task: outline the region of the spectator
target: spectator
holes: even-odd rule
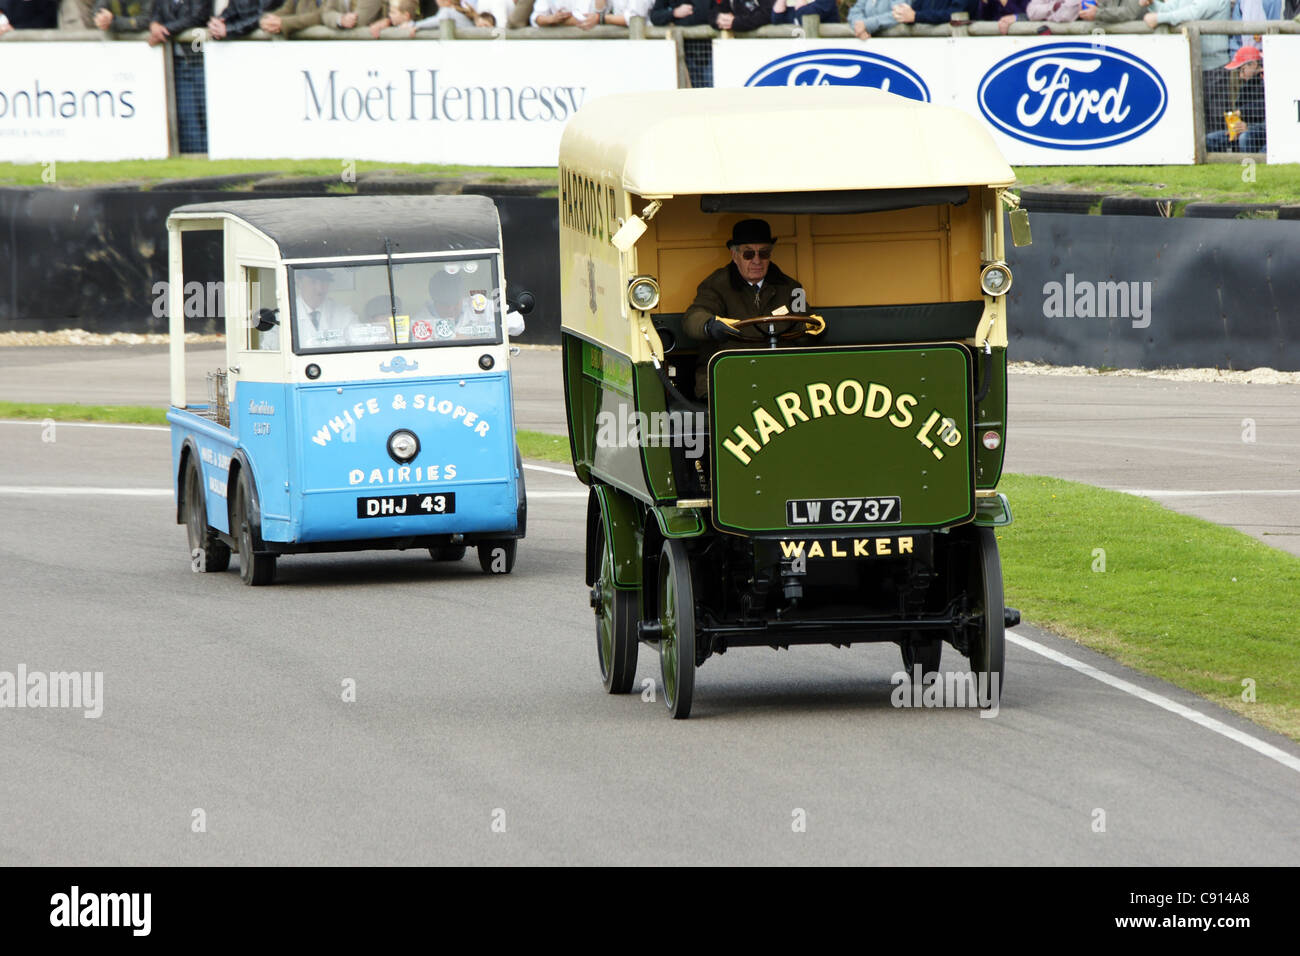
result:
[[[348,30],[360,27],[366,27],[380,18],[384,8],[381,0],[325,0],[322,9],[322,24],[335,30]]]
[[[447,20],[451,21],[458,27],[472,27],[480,24],[475,21],[478,15],[474,9],[463,4],[457,0],[437,0],[435,13],[430,16],[412,22],[409,29],[412,36],[419,30],[430,29],[437,29],[440,23]],[[492,25],[485,23],[481,25]]]
[[[149,12],[146,0],[98,0],[92,11],[92,21],[96,28],[105,31],[128,33],[146,32],[149,28]]]
[[[1240,70],[1234,111],[1238,114],[1237,135],[1234,140],[1231,131],[1226,128],[1209,133],[1206,138],[1206,150],[1216,152],[1235,151],[1253,153],[1266,152],[1265,98],[1262,55],[1257,47],[1248,45],[1240,48],[1224,69],[1229,71]]]
[[[708,24],[710,19],[710,0],[656,0],[650,12],[651,24],[658,26],[686,26]]]
[[[1027,0],[979,0],[977,16],[971,18],[987,21],[997,21],[1001,35],[1006,35],[1009,30],[1009,26],[1018,19],[1027,19]]]
[[[210,18],[207,25],[207,31],[213,40],[245,36],[258,28],[260,19],[278,0],[229,0],[221,13]]]
[[[95,29],[93,17],[94,0],[62,0],[60,15],[60,29],[75,31],[91,30]]]
[[[33,29],[57,29],[59,16],[59,0],[0,0],[0,36],[12,30]]]
[[[155,0],[152,10],[148,42],[150,46],[160,44],[188,29],[204,27],[211,15],[211,0]]]
[[[840,23],[839,11],[835,0],[775,0],[772,10],[771,23],[776,24],[799,24],[803,17],[809,15],[819,15],[823,24]]]
[[[1080,10],[1078,16],[1080,20],[1107,23],[1132,22],[1142,19],[1142,8],[1140,0],[1097,0],[1095,5]]]
[[[1228,37],[1224,35],[1201,35],[1201,57],[1203,100],[1207,126],[1218,123],[1226,106],[1227,98],[1226,76],[1221,69],[1228,61]],[[1159,23],[1174,26],[1185,22],[1199,20],[1228,20],[1231,16],[1231,0],[1139,0],[1140,5],[1149,9],[1142,18],[1147,26],[1154,29]]]
[[[1029,0],[1026,12],[1027,18],[1034,21],[1071,22],[1081,17],[1081,0]],[[1095,7],[1090,9],[1095,17]]]
[[[554,26],[580,26],[595,14],[595,0],[536,0],[530,20],[531,25],[539,27]]]
[[[605,17],[599,22],[619,26],[629,26],[632,18],[639,17],[648,22],[652,0],[610,0],[608,8],[605,12]],[[758,0],[748,0],[748,2],[757,4]]]
[[[893,11],[896,20],[901,23],[949,24],[953,13],[966,13],[971,20],[977,19],[979,0],[916,0],[915,4],[904,2],[895,4]]]
[[[412,23],[416,20],[419,12],[418,0],[389,0],[387,15],[371,23],[369,29],[372,37],[378,38],[381,32],[391,26],[399,26]]]
[[[1257,22],[1269,20],[1282,20],[1284,12],[1283,0],[1239,0],[1233,4],[1232,20],[1246,22]],[[1238,34],[1229,38],[1229,52],[1234,55],[1249,39]]]
[[[305,28],[322,24],[323,9],[322,0],[287,0],[283,5],[269,13],[263,14],[259,22],[261,29],[269,33],[289,36]]]
[[[713,0],[710,10],[710,24],[719,30],[729,30],[733,32],[748,32],[770,23],[774,0]],[[878,0],[884,4],[889,0]]]
[[[895,0],[857,0],[847,16],[857,39],[864,40],[899,23],[893,11],[896,5]]]

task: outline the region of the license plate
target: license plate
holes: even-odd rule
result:
[[[428,493],[377,497],[357,497],[357,518],[370,518],[439,515],[455,513],[455,493]]]
[[[901,522],[901,499],[896,496],[826,499],[792,499],[786,501],[786,520],[788,526],[840,524],[845,525],[884,524],[896,524]]]

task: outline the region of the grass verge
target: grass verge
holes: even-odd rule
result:
[[[1005,475],[1000,486],[1012,502],[1016,523],[998,531],[1008,603],[1021,609],[1026,620],[1202,696],[1271,729],[1300,741],[1300,617],[1295,606],[1300,590],[1300,559],[1272,548],[1236,530],[1176,513],[1149,500],[1055,478],[1027,475]],[[148,407],[0,402],[0,418],[164,424],[166,410]],[[568,463],[568,438],[522,429],[516,434],[524,458]],[[1243,681],[1252,681],[1256,700],[1245,701]]]
[[[1173,512],[1149,500],[1050,477],[1007,475],[1000,485],[1011,501],[1016,523],[998,531],[1008,603],[1021,609],[1026,620],[1198,694],[1264,726],[1300,741],[1300,618],[1295,605],[1300,589],[1300,558],[1272,548],[1236,530]],[[1243,681],[1253,681],[1256,701],[1245,701]]]
[[[1253,162],[1245,166],[1237,163],[1209,164],[1201,166],[1021,166],[1015,168],[1019,186],[1062,187],[1101,193],[1215,202],[1295,203],[1300,195],[1300,164],[1283,164],[1269,165]]]

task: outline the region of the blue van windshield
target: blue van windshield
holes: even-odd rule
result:
[[[488,256],[453,260],[393,261],[391,291],[387,263],[295,266],[289,269],[295,352],[306,353],[491,344],[501,341],[499,296],[494,259]]]

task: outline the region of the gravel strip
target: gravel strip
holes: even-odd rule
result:
[[[1300,372],[1279,371],[1268,367],[1262,367],[1249,370],[1231,370],[1204,368],[1161,369],[1155,370],[1133,369],[1108,369],[1104,371],[1084,366],[1055,366],[1026,362],[1008,362],[1009,372],[1021,374],[1067,376],[1135,377],[1187,382],[1221,382],[1243,384],[1300,384]]]
[[[121,332],[104,334],[90,332],[80,329],[67,329],[51,332],[44,331],[28,332],[0,332],[0,347],[61,346],[151,345],[168,344],[171,337],[167,334],[146,334]],[[226,341],[224,335],[212,334],[186,333],[186,341],[190,343],[213,343]]]

